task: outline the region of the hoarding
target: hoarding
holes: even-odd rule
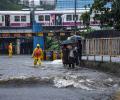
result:
[[[39,46],[43,49],[41,50],[44,50],[44,37],[42,36],[34,36],[33,47],[36,48],[36,45],[39,44],[41,45]]]

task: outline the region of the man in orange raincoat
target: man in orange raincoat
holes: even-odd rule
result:
[[[39,44],[37,44],[37,46],[34,50],[32,56],[34,59],[34,66],[37,65],[37,62],[40,66],[41,64],[42,53],[42,49],[41,49]]]
[[[8,47],[9,58],[10,57],[12,57],[13,51],[12,43],[10,43]]]

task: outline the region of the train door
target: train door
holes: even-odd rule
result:
[[[5,15],[5,26],[10,26],[10,15]]]
[[[52,21],[51,25],[55,25],[55,14],[51,14],[51,21]]]
[[[2,15],[2,24],[3,28],[5,25],[5,17],[6,16]]]
[[[56,17],[55,20],[56,18],[55,25],[60,25],[61,27],[62,23],[62,14],[56,14]]]

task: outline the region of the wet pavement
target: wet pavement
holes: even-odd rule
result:
[[[34,68],[33,63],[33,59],[29,56],[13,56],[13,58],[9,58],[6,56],[0,56],[0,100],[31,100],[35,99],[36,100],[112,100],[111,96],[112,97],[114,93],[119,90],[119,87],[120,79],[110,74],[105,73],[94,70],[89,69],[82,67],[76,67],[76,69],[70,69],[64,68],[61,62],[61,60],[51,61],[46,61],[42,62],[42,67],[38,67]]]

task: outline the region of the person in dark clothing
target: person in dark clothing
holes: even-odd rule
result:
[[[44,51],[44,60],[46,60],[46,51]]]
[[[68,65],[69,60],[68,62],[69,48],[68,50],[67,45],[63,45],[62,50],[62,55],[63,53],[62,59],[62,63],[63,61],[64,66]]]
[[[77,51],[78,51],[78,55],[79,65],[80,63],[82,59],[81,60],[82,56],[82,47],[81,40],[78,40]]]
[[[78,47],[76,45],[75,48],[73,49],[75,49],[74,53],[75,57],[75,64],[78,65],[79,65],[79,60],[78,51]]]
[[[51,54],[50,58],[52,62],[53,60],[53,51],[50,51],[50,56]]]

